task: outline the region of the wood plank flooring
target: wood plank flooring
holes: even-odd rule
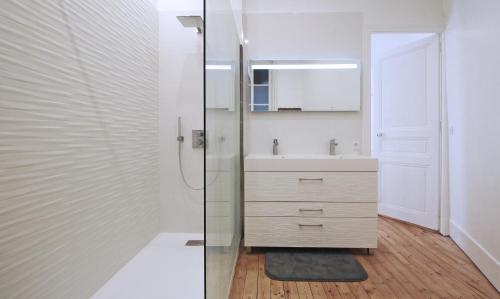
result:
[[[241,250],[237,265],[230,295],[230,299],[258,299],[285,298],[289,299],[376,298],[384,299],[397,298],[412,298],[416,299],[425,298],[500,298],[500,295],[468,258],[450,239],[434,232],[386,218],[379,217],[379,247],[372,256],[365,255],[364,250],[352,250],[368,273],[369,279],[363,282],[350,283],[288,282],[271,280],[264,274],[264,251],[257,249],[252,255]]]

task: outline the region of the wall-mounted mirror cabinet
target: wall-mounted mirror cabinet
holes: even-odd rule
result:
[[[361,81],[360,61],[250,61],[249,65],[250,99],[249,104],[251,112],[290,111],[360,111]]]

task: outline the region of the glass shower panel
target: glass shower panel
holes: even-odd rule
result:
[[[230,0],[206,0],[205,5],[205,92],[206,168],[205,208],[206,212],[205,222],[206,236],[206,298],[211,299],[227,298],[234,266],[238,251],[241,235],[240,212],[240,76],[239,49],[239,38],[231,7]]]

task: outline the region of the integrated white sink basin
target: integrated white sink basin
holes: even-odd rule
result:
[[[249,159],[304,159],[328,159],[326,160],[335,159],[371,159],[370,157],[351,154],[352,155],[303,155],[293,154],[290,154],[286,155],[247,155],[246,158]]]
[[[292,154],[288,155],[249,155],[245,157],[245,171],[378,171],[378,160],[367,156],[355,155],[336,155],[332,156],[328,155],[297,155]]]

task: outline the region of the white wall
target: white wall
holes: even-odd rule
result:
[[[203,149],[192,149],[191,134],[192,129],[203,129],[203,35],[196,33],[194,28],[184,28],[175,16],[182,15],[203,15],[203,0],[184,0],[168,1],[162,0],[158,3],[160,23],[160,155],[161,230],[169,232],[203,233],[203,190],[193,191],[184,184],[180,175],[178,160],[177,125],[177,117],[182,117],[182,124],[185,141],[182,146],[182,153],[183,167],[187,181],[195,187],[203,187]]]
[[[442,1],[430,0],[378,0],[333,1],[329,0],[294,1],[280,0],[270,1],[262,0],[247,0],[245,6],[245,30],[249,42],[245,50],[245,59],[278,58],[304,59],[343,58],[356,58],[362,61],[363,82],[362,95],[362,111],[358,113],[245,113],[245,154],[270,153],[273,138],[279,138],[281,153],[328,154],[328,139],[337,138],[340,142],[338,153],[350,153],[358,150],[354,143],[361,142],[361,151],[365,154],[370,155],[371,118],[370,111],[370,33],[381,31],[438,32],[444,28],[444,17],[442,11]],[[248,102],[248,88],[244,99]]]
[[[295,14],[267,13],[263,14],[253,13],[246,15],[247,33],[248,43],[246,47],[246,60],[340,60],[347,59],[360,61],[362,57],[362,41],[363,17],[361,13],[303,13]],[[279,150],[280,154],[329,154],[329,139],[336,138],[339,143],[337,150],[339,154],[352,152],[354,143],[361,144],[361,112],[320,113],[314,112],[297,113],[291,112],[270,112],[266,113],[248,113],[246,125],[246,153],[257,154],[272,154],[272,140],[277,137],[280,143]],[[248,101],[244,109],[248,110]]]
[[[383,33],[372,35],[372,41],[371,45],[372,49],[372,62],[374,63],[379,59],[393,51],[395,51],[413,43],[418,41],[432,36],[434,34],[426,33]]]
[[[495,0],[474,1],[470,0],[448,1],[447,6],[449,22],[446,34],[446,72],[447,82],[446,86],[449,116],[450,178],[451,218],[450,224],[451,236],[457,243],[471,258],[496,287],[500,291],[500,219],[497,215],[500,211],[500,141],[498,137],[500,106],[500,82],[498,74],[500,67],[500,41],[498,37],[500,33],[500,2]]]
[[[352,0],[348,1],[338,0],[317,0],[301,1],[279,0],[270,1],[266,0],[246,0],[245,11],[248,13],[303,13],[307,12],[311,13],[326,12],[364,12],[365,24],[378,26],[382,25],[393,24],[400,26],[416,25],[439,26],[443,26],[442,1],[436,0]]]
[[[157,13],[149,1],[41,1],[0,1],[0,298],[88,298],[159,232],[158,61],[158,32]]]
[[[244,0],[230,0],[230,4],[232,12],[233,17],[235,21],[236,30],[238,35],[240,45],[241,43],[242,45],[244,38],[243,20]]]

